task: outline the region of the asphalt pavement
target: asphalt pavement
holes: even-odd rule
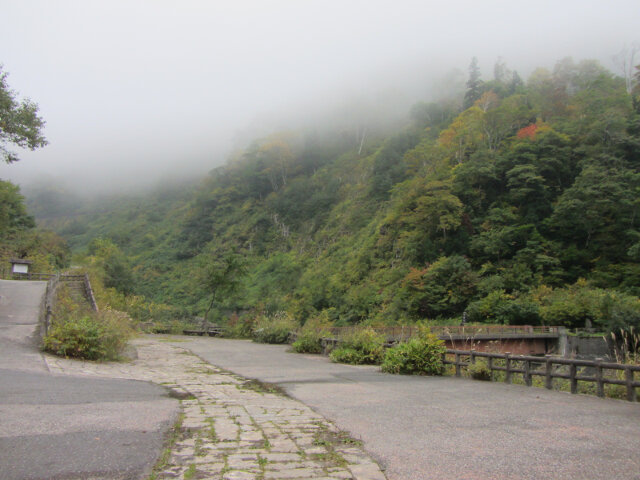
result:
[[[147,382],[117,379],[100,379],[51,374],[38,348],[35,336],[40,302],[47,286],[45,282],[10,281],[0,280],[0,480],[142,479],[148,476],[162,448],[164,434],[175,420],[179,403],[170,397],[164,388]]]
[[[281,385],[290,394],[363,441],[366,449],[383,465],[390,480],[461,479],[556,479],[609,479],[639,480],[640,475],[640,404],[623,401],[550,391],[544,389],[445,377],[420,377],[383,374],[376,367],[333,364],[324,356],[287,353],[288,346],[255,344],[250,341],[180,336],[178,346],[190,350],[212,364],[246,377]]]

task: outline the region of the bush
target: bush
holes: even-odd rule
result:
[[[544,286],[539,287],[533,294],[535,299],[540,305],[540,314],[546,324],[565,326],[569,328],[584,327],[587,321],[592,322],[593,326],[605,331],[613,331],[631,326],[640,327],[640,298],[615,291],[590,287],[585,280],[579,280],[575,284],[565,288],[552,289]]]
[[[255,342],[275,344],[283,344],[288,342],[291,331],[295,330],[297,325],[294,319],[286,312],[278,312],[270,316],[262,315],[257,319],[255,327],[252,333],[252,337]]]
[[[330,331],[329,329],[331,324],[328,319],[326,313],[323,317],[322,313],[320,316],[309,319],[305,324],[298,332],[296,341],[292,345],[293,351],[297,353],[322,353],[323,351],[322,339],[330,335]]]
[[[107,311],[100,314],[88,315],[68,319],[54,323],[50,331],[43,339],[45,351],[61,356],[91,360],[117,360],[133,334],[128,316],[111,311]]]
[[[489,381],[491,380],[491,371],[488,366],[485,362],[478,361],[467,366],[467,374],[472,378],[476,380]]]
[[[424,329],[417,337],[411,338],[408,342],[397,345],[387,350],[381,368],[383,372],[399,374],[440,375],[444,372],[444,365],[442,361],[442,356],[446,350],[444,342],[435,335]]]
[[[252,334],[254,327],[254,316],[248,315],[238,316],[235,312],[229,316],[226,323],[223,327],[223,336],[227,338],[252,338]]]
[[[381,363],[384,352],[384,336],[377,333],[370,327],[355,330],[343,338],[339,347],[332,351],[329,358],[334,362],[338,363],[359,364],[372,364],[376,365]]]
[[[494,290],[483,298],[469,304],[467,310],[470,322],[494,323],[512,325],[539,325],[541,321],[538,304],[530,298],[524,295],[519,297],[513,294],[507,294],[502,290]]]
[[[293,351],[297,353],[323,353],[322,339],[324,335],[320,332],[308,331],[303,331],[299,332],[296,341],[292,345]]]

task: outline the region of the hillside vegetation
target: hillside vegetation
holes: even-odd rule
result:
[[[67,266],[70,256],[70,252],[64,239],[51,231],[36,228],[35,219],[28,212],[18,186],[6,181],[0,180],[0,278],[10,276],[10,259],[16,259],[27,258],[32,261],[31,271],[42,273],[51,273]]]
[[[150,194],[75,207],[57,202],[54,190],[34,192],[29,199],[41,222],[59,232],[75,250],[94,258],[102,251],[108,285],[124,294],[143,296],[150,303],[171,305],[171,315],[202,315],[211,303],[211,290],[202,272],[228,257],[241,258],[246,271],[234,293],[218,297],[211,318],[222,319],[233,311],[243,314],[285,311],[300,323],[320,315],[338,324],[371,323],[406,323],[428,318],[457,323],[465,310],[470,321],[515,324],[548,324],[582,328],[588,320],[603,330],[640,324],[640,106],[624,80],[594,62],[559,61],[553,70],[537,69],[526,82],[502,65],[496,65],[494,79],[484,82],[472,63],[464,99],[415,104],[407,118],[406,126],[394,132],[366,131],[363,125],[326,132],[284,132],[260,139],[235,155],[198,184],[168,187]]]

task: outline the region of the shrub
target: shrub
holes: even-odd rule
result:
[[[309,319],[305,324],[298,332],[296,341],[292,345],[293,351],[297,353],[322,353],[323,351],[322,338],[326,337],[330,335],[330,331],[329,329],[331,324],[328,319],[326,313],[323,317],[321,313],[321,316]]]
[[[308,330],[299,332],[296,341],[292,345],[293,351],[297,353],[322,353],[323,349],[322,343],[322,339],[324,335],[320,332]]]
[[[252,338],[252,334],[254,327],[254,318],[252,315],[246,314],[239,316],[235,313],[231,313],[223,327],[223,336],[227,338]]]
[[[352,348],[344,347],[338,347],[331,352],[329,356],[332,362],[356,365],[369,364],[378,364],[380,360],[373,360],[362,352]]]
[[[278,312],[270,316],[262,315],[257,319],[252,335],[253,341],[261,343],[280,344],[287,343],[289,339],[291,331],[295,330],[297,325],[294,319],[286,312]]]
[[[467,366],[467,374],[472,378],[476,380],[489,381],[491,380],[491,371],[488,366],[485,362],[478,361]]]
[[[640,298],[629,295],[616,291],[590,287],[585,280],[578,280],[575,284],[565,288],[552,289],[544,286],[539,287],[533,294],[535,299],[540,305],[540,314],[545,323],[551,325],[561,325],[571,328],[584,327],[587,321],[592,322],[594,327],[607,331],[613,331],[631,326],[640,327]]]
[[[44,349],[57,355],[90,360],[117,360],[131,337],[133,333],[128,316],[111,311],[107,311],[99,314],[87,315],[55,322],[50,331],[44,338]]]
[[[408,342],[397,345],[387,350],[381,368],[383,372],[399,374],[440,375],[444,372],[444,365],[442,361],[442,356],[446,350],[443,341],[427,330],[423,330],[417,337],[411,338]]]
[[[481,322],[514,325],[537,325],[541,323],[538,304],[527,296],[518,296],[511,294],[507,294],[502,290],[494,290],[488,294],[483,298],[469,304],[467,311],[471,322]]]
[[[353,364],[379,364],[382,360],[384,352],[384,336],[377,333],[370,327],[357,329],[344,337],[341,342],[340,346],[331,352],[330,358],[333,362]]]

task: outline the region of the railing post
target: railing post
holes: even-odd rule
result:
[[[627,394],[627,400],[635,402],[637,400],[635,388],[633,385],[633,379],[634,375],[629,365],[625,366],[625,375]]]
[[[491,356],[487,357],[487,363],[490,374],[490,380],[493,381],[493,358],[494,357]]]
[[[460,359],[460,354],[456,352],[455,355],[455,372],[456,377],[460,377],[461,376]]]
[[[471,364],[475,364],[476,362],[475,350],[473,349],[471,349],[470,354],[470,362]]]
[[[576,366],[573,362],[570,366],[570,372],[569,370],[570,377],[571,393],[576,395],[577,391],[577,381],[576,377],[577,373],[577,368]]]
[[[603,398],[604,396],[603,370],[600,359],[598,359],[596,367],[596,372],[597,392],[597,396]]]
[[[524,360],[524,381],[526,386],[532,386],[532,379],[530,371],[531,371],[531,365],[529,360]]]
[[[52,314],[52,309],[50,305],[46,305],[45,324],[45,335],[48,335],[50,327]]]
[[[505,379],[505,383],[510,384],[511,382],[511,363],[510,352],[505,352],[505,369],[506,367],[505,373],[506,371]]]
[[[552,369],[553,365],[551,359],[551,355],[545,355],[545,386],[548,390],[553,388],[553,384]]]

